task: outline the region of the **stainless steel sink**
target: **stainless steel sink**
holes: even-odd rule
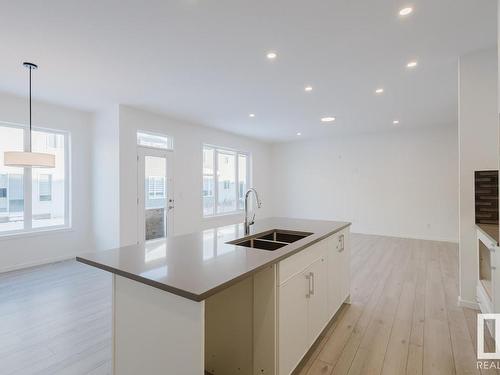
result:
[[[282,247],[287,245],[287,243],[283,243],[274,241],[269,241],[257,239],[251,239],[235,243],[235,245],[240,246],[248,247],[271,251],[276,250]]]
[[[257,238],[267,240],[275,241],[280,242],[291,243],[295,242],[312,234],[313,233],[307,232],[288,231],[284,230],[272,230],[272,231],[263,235],[257,235]]]
[[[258,233],[253,235],[228,242],[230,244],[264,250],[273,251],[313,234],[310,232],[304,232],[284,230],[274,229],[266,232]]]

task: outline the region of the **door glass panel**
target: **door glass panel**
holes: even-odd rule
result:
[[[146,241],[154,239],[163,238],[167,236],[167,217],[166,213],[167,207],[167,190],[166,159],[163,157],[149,156],[145,156],[145,179],[144,183],[145,189],[144,195],[145,209],[145,236]]]

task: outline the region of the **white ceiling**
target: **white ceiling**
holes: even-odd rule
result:
[[[24,95],[26,91],[26,72],[20,65],[27,59],[41,65],[34,77],[34,98],[87,110],[97,110],[115,103],[122,103],[169,114],[174,117],[270,141],[296,139],[296,131],[306,138],[354,132],[381,131],[393,128],[392,121],[397,118],[404,127],[436,126],[457,122],[457,57],[472,50],[494,46],[496,42],[496,0],[486,0],[343,0],[110,0],[92,1],[70,0],[18,1],[2,0],[0,19],[0,90]],[[398,16],[398,9],[409,4],[415,7],[415,13],[403,19]],[[330,115],[337,116],[336,125],[322,125],[318,119]],[[404,65],[413,58],[419,61],[419,67],[409,72]],[[265,58],[268,50],[277,50],[278,57],[273,63]],[[385,87],[385,94],[377,97],[373,91],[380,86]],[[306,83],[315,87],[311,93],[304,93]],[[248,113],[256,113],[256,118],[249,118]]]

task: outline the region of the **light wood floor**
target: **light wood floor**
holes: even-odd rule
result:
[[[0,274],[0,375],[14,374],[18,375],[41,374],[53,375],[60,374],[111,374],[111,276],[106,272],[72,261],[68,261],[20,271]]]
[[[332,374],[480,374],[476,367],[475,343],[476,311],[458,307],[458,250],[455,244],[362,235],[352,235],[352,304],[344,306],[296,373],[301,375]],[[111,374],[111,276],[105,272],[71,261],[69,261],[0,275],[0,374]],[[482,371],[487,375],[495,372]]]
[[[476,311],[458,307],[458,245],[449,243],[360,235],[354,235],[352,243],[351,288],[352,304],[344,306],[297,373],[301,375],[338,374],[424,374],[480,374],[476,368]],[[489,336],[487,345],[491,350],[494,344]],[[495,371],[483,371],[484,374],[491,374]]]

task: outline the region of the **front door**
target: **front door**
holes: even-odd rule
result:
[[[172,156],[172,151],[143,147],[138,147],[138,226],[139,242],[148,241],[165,238],[172,233],[173,227],[173,214],[174,202],[173,197],[172,164],[171,160]]]

